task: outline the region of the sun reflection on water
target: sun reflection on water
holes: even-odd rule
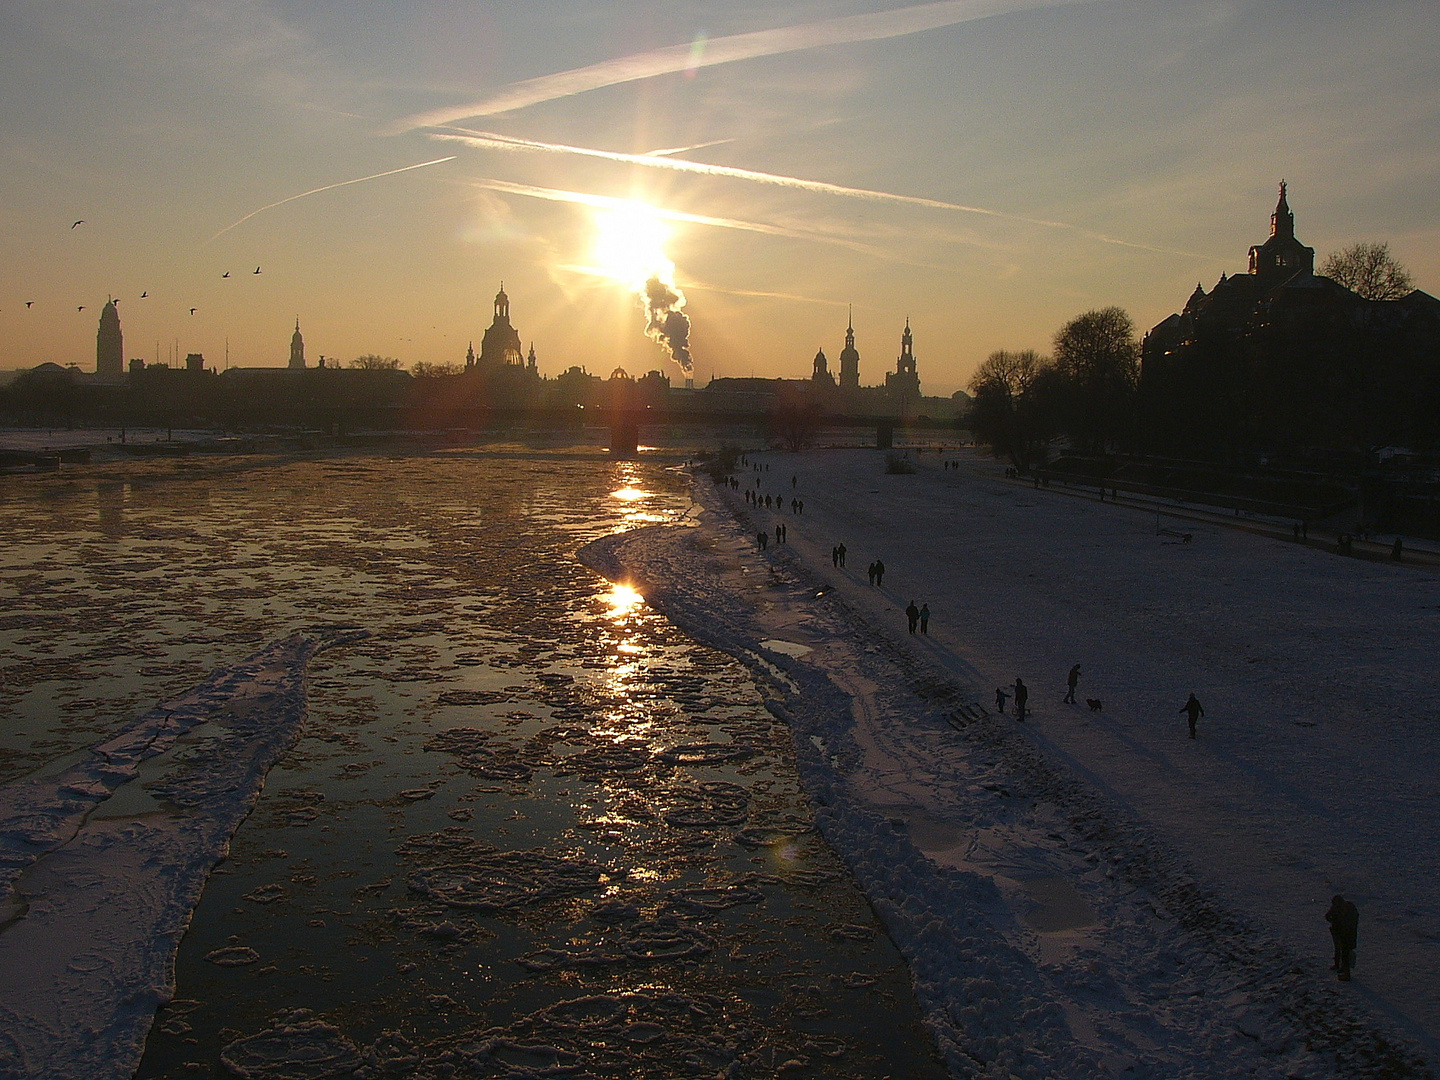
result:
[[[605,598],[610,607],[609,617],[616,622],[621,622],[637,608],[644,604],[644,597],[636,590],[628,585],[617,583],[612,588],[610,592]]]
[[[610,493],[612,498],[623,501],[636,501],[641,499],[650,497],[653,493],[645,490],[633,487],[625,487]]]

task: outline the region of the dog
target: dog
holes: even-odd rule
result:
[[[1091,712],[1100,712],[1103,707],[1102,701],[1098,699],[1086,699],[1086,702]]]

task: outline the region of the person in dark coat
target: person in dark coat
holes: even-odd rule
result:
[[[1196,739],[1196,727],[1198,719],[1205,715],[1205,710],[1192,691],[1183,707],[1178,711],[1187,715],[1189,730],[1189,738]]]
[[[1003,687],[997,687],[995,694],[995,698],[997,710],[1000,714],[1004,714],[1008,697]]]
[[[869,585],[874,586],[876,582],[876,565],[873,560],[872,563],[868,565],[867,570],[868,581]]]
[[[921,605],[919,612],[919,625],[920,633],[924,635],[928,635],[928,624],[930,617],[930,610],[927,602]]]
[[[1023,721],[1025,717],[1026,705],[1028,698],[1028,689],[1018,675],[1013,685],[1013,690],[1016,707],[1016,716],[1017,720]]]
[[[1334,950],[1334,959],[1332,966],[1340,980],[1349,982],[1354,964],[1358,932],[1358,910],[1356,905],[1337,894],[1333,898],[1325,917],[1330,926]]]
[[[839,564],[841,568],[844,568],[846,564],[846,559],[847,549],[843,542],[838,545],[837,549],[839,557]]]
[[[1064,703],[1073,704],[1077,703],[1075,695],[1081,671],[1079,664],[1075,664],[1070,670],[1067,677],[1067,693],[1064,699]]]
[[[885,572],[885,565],[882,560],[877,559],[875,563],[875,585],[879,587],[883,586],[883,576]],[[843,555],[842,557],[842,566],[843,564]]]
[[[914,634],[921,613],[912,600],[911,600],[905,610],[908,621],[909,634]]]

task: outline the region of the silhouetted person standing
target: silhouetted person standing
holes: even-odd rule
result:
[[[832,547],[832,564],[835,568],[839,566],[839,552],[838,547]]]
[[[1075,694],[1080,676],[1080,665],[1076,664],[1070,670],[1067,677],[1067,693],[1063,700],[1064,703],[1075,704],[1076,700]]]
[[[1004,714],[1008,696],[1005,692],[1003,687],[997,687],[995,694],[995,698],[997,710],[1000,714]]]
[[[1013,686],[1013,690],[1016,706],[1016,714],[1017,720],[1023,721],[1025,717],[1026,705],[1028,698],[1028,689],[1018,675]]]
[[[920,633],[924,635],[928,635],[928,624],[930,617],[930,610],[927,603],[923,603],[919,611],[919,623]]]
[[[1333,897],[1325,918],[1329,924],[1334,946],[1334,960],[1331,966],[1341,981],[1350,981],[1358,935],[1358,908],[1338,894]]]
[[[846,547],[842,542],[837,549],[839,557],[839,567],[844,568],[846,564]]]
[[[875,563],[875,585],[878,587],[883,586],[883,576],[885,572],[885,565],[882,560],[877,559]],[[842,557],[842,566],[843,564],[843,555]]]
[[[1187,714],[1189,730],[1189,738],[1196,739],[1196,727],[1198,719],[1205,715],[1205,710],[1192,691],[1179,712]]]
[[[874,560],[872,563],[868,565],[867,570],[868,581],[869,585],[874,586],[876,582],[876,566]]]
[[[911,600],[905,610],[908,621],[909,634],[914,634],[921,613],[912,600]]]

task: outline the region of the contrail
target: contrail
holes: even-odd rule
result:
[[[1210,258],[1192,252],[1123,240],[1063,222],[1017,215],[995,210],[920,197],[879,191],[676,158],[633,154],[543,142],[456,127],[455,133],[431,132],[431,138],[458,142],[483,149],[569,154],[653,168],[710,176],[732,178],[847,198],[978,215],[1043,227],[1065,230],[1099,242],[1135,249],[1194,258]]]
[[[257,209],[220,230],[205,242],[207,244],[262,212],[311,195],[338,188],[450,161],[456,159],[455,155],[446,157],[323,186],[282,199]]]
[[[689,42],[510,84],[478,102],[432,110],[398,122],[391,133],[450,123],[473,117],[495,115],[613,85],[712,66],[821,47],[895,38],[1019,10],[1066,5],[1087,0],[943,0],[894,10],[837,18],[707,40],[701,50]]]
[[[663,220],[756,233],[764,235],[837,246],[889,262],[942,272],[953,272],[954,268],[902,258],[884,249],[828,234],[738,219],[702,215],[656,207],[646,202],[646,208]],[[484,189],[538,199],[608,209],[632,206],[635,200],[514,183],[488,178],[472,178],[471,183]],[[575,271],[584,271],[589,268],[571,266]]]

